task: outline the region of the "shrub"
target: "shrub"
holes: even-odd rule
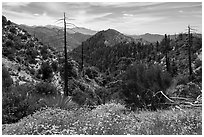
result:
[[[5,16],[2,15],[2,26],[5,26],[7,24],[7,20]]]
[[[14,61],[15,60],[15,56],[12,54],[10,54],[7,56],[9,60]]]
[[[68,96],[64,96],[60,94],[53,96],[48,96],[41,98],[41,101],[40,102],[44,104],[45,107],[49,107],[58,108],[65,110],[74,110],[78,108],[78,105],[72,101],[72,97]]]
[[[7,25],[11,25],[12,23],[9,19],[7,22]]]
[[[53,72],[52,68],[49,64],[49,62],[43,62],[40,69],[42,73],[42,79],[45,80],[46,80],[52,77],[52,72]]]
[[[81,106],[85,104],[87,99],[88,99],[88,95],[86,93],[79,89],[75,89],[73,92],[73,99],[72,100],[77,103],[77,104]]]
[[[22,84],[24,85],[15,86],[7,88],[7,90],[4,90],[2,94],[2,123],[12,123],[16,122],[20,119],[32,113],[39,108],[38,104],[35,102],[37,102],[35,97],[31,96],[31,95],[33,88],[32,86],[27,84]]]
[[[5,46],[8,47],[14,47],[14,43],[10,40],[8,40],[7,42],[6,40]]]
[[[86,74],[90,79],[94,79],[94,78],[98,77],[99,73],[97,69],[98,68],[92,67],[88,67],[87,69],[86,67],[84,74],[85,72],[85,76]]]
[[[159,96],[157,99],[154,95],[156,92],[161,91],[165,92],[167,88],[171,85],[171,81],[172,79],[170,75],[166,72],[164,70],[163,72],[161,67],[157,65],[148,66],[144,64],[133,64],[127,71],[124,78],[123,77],[122,93],[124,94],[125,100],[127,104],[134,108],[137,107],[144,108],[148,108],[149,105],[151,109],[155,109],[155,105],[159,103],[165,103],[164,98],[160,98]]]
[[[68,73],[67,75],[68,79],[73,77],[76,78],[77,78],[78,74],[78,66],[77,68],[78,64],[74,64],[76,63],[72,60],[70,59],[68,59],[67,64],[67,68],[66,69]],[[65,71],[64,72],[65,69],[64,62],[63,60],[63,64],[64,65],[60,66],[60,74],[62,79],[64,80],[64,79],[65,73],[64,75]]]
[[[30,69],[30,73],[33,75],[35,75],[35,71],[36,73],[35,69],[31,68],[33,69]]]
[[[8,34],[8,39],[13,40],[14,38],[12,34]]]
[[[109,101],[110,101],[111,96],[110,98],[111,93],[110,95],[111,92],[109,91],[105,88],[101,88],[97,90],[96,91],[97,96],[101,99],[99,99],[101,105],[103,103],[104,104]]]
[[[23,40],[27,40],[27,36],[26,35],[22,35],[24,36],[21,36],[22,41]]]
[[[42,47],[40,52],[43,58],[43,59],[47,59],[48,57],[48,47],[46,46],[44,46]]]
[[[177,81],[177,85],[186,85],[189,81],[189,77],[185,75],[181,74],[180,74],[176,76],[175,79]]]
[[[58,89],[57,91],[56,87],[54,87],[51,83],[45,82],[40,82],[42,83],[38,83],[35,88],[36,89],[36,93],[42,95],[57,95],[58,93]]]
[[[56,72],[58,69],[58,65],[56,61],[54,61],[51,65],[54,72]]]
[[[8,71],[5,66],[2,66],[2,87],[5,88],[6,88],[12,85],[13,83],[13,81]]]
[[[10,33],[11,32],[14,34],[16,34],[16,28],[15,27],[11,27],[10,29]]]

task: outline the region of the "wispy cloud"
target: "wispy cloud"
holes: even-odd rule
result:
[[[124,33],[134,34],[150,32],[155,33],[168,33],[183,32],[188,24],[199,26],[199,30],[201,33],[202,25],[202,3],[200,2],[191,3],[185,2],[172,2],[168,3],[164,2],[103,2],[75,2],[77,3],[71,2],[66,3],[64,2],[43,2],[25,3],[19,2],[17,3],[3,2],[2,6],[2,10],[3,14],[7,16],[11,20],[15,22],[20,24],[22,23],[30,25],[40,25],[53,24],[58,19],[63,18],[63,12],[65,12],[69,18],[76,19],[72,21],[72,22],[79,26],[87,27],[91,29],[100,30],[109,28],[113,28],[118,30]]]

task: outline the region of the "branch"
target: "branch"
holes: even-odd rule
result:
[[[56,21],[54,22],[56,23],[60,21],[64,20],[65,19],[60,19]]]
[[[173,102],[175,101],[172,100],[163,93],[163,91],[158,91],[157,93],[152,96],[155,96],[159,93],[161,93],[168,101]]]

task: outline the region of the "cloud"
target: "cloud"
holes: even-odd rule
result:
[[[19,24],[38,25],[45,25],[49,24],[54,25],[59,25],[54,23],[55,21],[63,17],[63,12],[66,12],[66,16],[75,20],[70,21],[78,26],[85,27],[92,29],[99,30],[110,28],[114,28],[125,33],[130,33],[141,32],[146,33],[146,31],[150,32],[156,32],[160,33],[162,32],[171,33],[177,29],[177,31],[181,31],[180,27],[181,28],[186,27],[186,24],[197,24],[202,27],[202,3],[200,2],[140,2],[42,2],[24,3],[20,2],[16,3],[4,2],[2,4],[2,9],[3,15],[5,15],[11,20]]]
[[[129,17],[133,17],[135,15],[131,14],[123,14],[123,16]]]
[[[3,2],[2,5],[4,7],[8,6],[11,7],[23,6],[27,6],[30,2]]]
[[[185,12],[182,10],[177,11],[180,13],[181,13]]]
[[[40,15],[36,13],[32,15],[38,16]]]

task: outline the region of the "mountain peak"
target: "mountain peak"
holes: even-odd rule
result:
[[[114,29],[109,29],[111,28],[108,29],[103,31],[104,33],[108,33],[113,35],[118,34],[122,34],[120,32]]]
[[[134,42],[134,39],[130,37],[125,35],[114,29],[112,29],[108,28],[110,29],[100,31],[91,37],[86,41],[84,42],[88,44],[86,45],[90,45],[94,46],[90,43],[96,43],[94,44],[95,46],[93,47],[96,47],[96,45],[100,46],[102,45],[106,47],[112,47],[120,43],[124,43],[123,42],[127,43]]]

